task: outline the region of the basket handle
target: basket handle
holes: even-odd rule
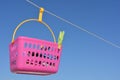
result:
[[[37,19],[28,19],[23,21],[16,27],[12,36],[12,44],[14,41],[14,39],[17,31],[24,23],[32,21],[36,21],[41,23],[46,26],[51,33],[55,43],[56,43],[56,39],[54,34],[52,30],[48,24],[46,24],[43,20],[42,22],[42,17],[44,9],[42,7],[40,10],[39,18]]]

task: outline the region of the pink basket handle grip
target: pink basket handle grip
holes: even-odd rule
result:
[[[14,39],[17,31],[24,23],[32,21],[36,21],[41,23],[47,27],[51,33],[55,43],[56,43],[56,39],[54,34],[52,30],[49,25],[47,25],[44,21],[40,21],[37,19],[28,19],[23,21],[15,28],[12,38],[12,44],[14,41]]]

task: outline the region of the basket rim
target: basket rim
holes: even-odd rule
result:
[[[57,45],[59,44],[51,41],[49,41],[40,39],[31,37],[21,36],[19,36],[14,40],[15,41],[10,43],[10,46],[12,43],[13,45],[16,40],[21,39],[31,39],[43,41],[49,43],[51,43]]]

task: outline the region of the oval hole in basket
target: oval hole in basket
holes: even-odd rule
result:
[[[50,60],[54,59],[53,58],[53,55],[52,54],[49,56]]]
[[[36,53],[36,57],[40,56],[39,55],[39,53]]]
[[[37,45],[37,50],[41,49],[40,48],[40,45]]]
[[[32,44],[30,42],[29,44],[29,48],[32,48]]]
[[[34,44],[33,47],[33,49],[36,49],[36,44]]]
[[[30,64],[33,65],[33,60],[31,60]]]
[[[44,53],[44,58],[46,58],[46,53]]]
[[[26,64],[29,64],[29,59],[27,59],[26,62]]]
[[[50,66],[52,66],[52,62],[50,62]]]
[[[34,54],[36,53],[32,52],[32,56],[36,55]]]
[[[49,62],[46,62],[46,66],[50,65],[49,64]]]
[[[49,59],[50,55],[48,53],[47,55],[47,59]]]
[[[47,46],[46,47],[45,45],[44,50],[47,51]]]
[[[41,65],[41,61],[39,61],[39,65]]]
[[[59,58],[59,56],[57,56],[57,61]]]
[[[42,53],[40,53],[40,57],[42,58]]]
[[[27,56],[30,57],[31,53],[29,50]]]
[[[56,60],[56,56],[54,56],[54,60]]]
[[[53,63],[54,68],[55,67],[55,63]]]
[[[24,48],[27,48],[28,45],[26,41],[24,44]]]
[[[60,50],[58,47],[58,52],[59,54]]]
[[[45,49],[44,48],[44,46],[41,46],[41,50]]]
[[[35,61],[35,65],[37,65],[38,61],[36,59]]]
[[[44,67],[46,65],[45,61],[43,61],[42,64]]]
[[[48,51],[50,51],[50,45],[48,48]]]

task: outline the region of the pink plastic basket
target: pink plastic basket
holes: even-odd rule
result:
[[[27,74],[31,74],[46,75],[53,74],[57,72],[58,70],[59,65],[60,61],[60,57],[62,48],[61,45],[59,48],[59,44],[55,42],[55,39],[54,42],[51,42],[43,40],[33,38],[25,37],[21,36],[14,40],[14,34],[16,34],[17,29],[23,24],[26,22],[32,21],[36,21],[40,22],[39,21],[35,19],[31,19],[29,20],[23,21],[22,24],[20,23],[15,30],[13,35],[13,39],[9,47],[10,57],[10,68],[12,72],[16,73]],[[47,26],[49,30],[51,30],[50,27],[43,22],[40,23],[42,23],[46,26]],[[52,32],[53,36],[55,34]],[[54,36],[52,37],[55,38]]]
[[[60,60],[61,49],[58,49],[58,44],[56,43],[50,42],[43,40],[36,39],[32,38],[24,37],[19,37],[14,41],[15,42],[10,44],[10,67],[12,72],[19,73],[36,74],[44,74],[42,75],[48,74],[52,74],[57,72],[58,70],[58,68]]]

